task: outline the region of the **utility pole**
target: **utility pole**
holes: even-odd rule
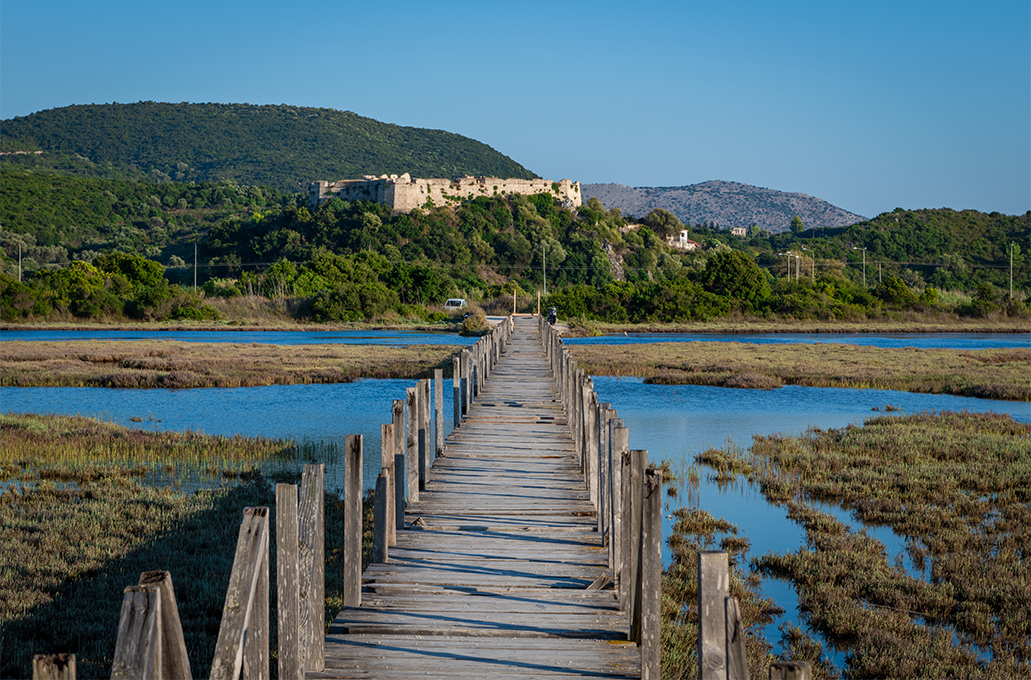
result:
[[[22,283],[22,247],[20,243],[19,244],[18,270],[18,281]],[[1012,280],[1012,254],[1011,256],[1011,282]],[[1012,297],[1012,283],[1011,285],[1011,299]]]
[[[196,290],[197,286],[197,245],[195,242],[194,255],[194,276],[193,289]]]
[[[1009,284],[1009,297],[1011,301],[1013,298],[1013,248],[1015,244],[1011,241],[1010,256],[1010,261]]]
[[[543,282],[544,296],[547,296],[546,266],[546,244],[542,242],[542,266]]]

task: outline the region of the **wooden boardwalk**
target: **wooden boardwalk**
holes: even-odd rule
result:
[[[389,563],[371,565],[362,576],[362,606],[340,611],[325,642],[325,671],[307,674],[306,678],[398,678],[421,677],[532,678],[640,678],[641,666],[639,648],[627,640],[628,624],[613,590],[587,588],[608,572],[608,550],[602,546],[595,509],[589,498],[553,376],[546,359],[535,319],[517,319],[513,336],[462,424],[447,440],[443,455],[435,460],[418,501],[406,507],[405,530],[397,530],[397,544],[389,549]]]

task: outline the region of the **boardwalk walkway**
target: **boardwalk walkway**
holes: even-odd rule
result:
[[[372,564],[363,575],[362,606],[342,610],[332,625],[325,644],[326,671],[306,674],[308,678],[403,678],[414,677],[537,678],[640,678],[640,656],[637,646],[627,641],[627,621],[612,590],[586,590],[607,571],[607,550],[602,547],[594,507],[590,502],[558,393],[534,319],[518,319],[511,340],[459,429],[447,439],[443,456],[436,459],[419,500],[406,508],[405,530],[399,530],[387,564]]]

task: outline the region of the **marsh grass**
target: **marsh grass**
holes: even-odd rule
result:
[[[717,468],[754,479],[770,502],[786,504],[790,518],[804,527],[808,542],[795,553],[762,555],[753,565],[760,573],[791,580],[799,593],[800,605],[808,621],[836,645],[848,650],[845,677],[870,678],[1031,678],[1031,568],[1027,554],[1031,536],[1031,426],[1015,422],[1007,415],[946,412],[874,417],[861,426],[825,431],[814,429],[802,437],[756,436],[749,452],[732,449],[701,456]],[[909,575],[900,558],[890,563],[882,543],[809,506],[812,501],[840,504],[866,524],[887,526],[907,539],[908,553],[924,578]]]
[[[275,455],[282,442],[172,433],[141,433],[87,419],[33,416],[4,416],[0,465],[9,478],[32,482],[7,486],[0,499],[0,677],[30,677],[33,653],[75,652],[79,678],[109,677],[123,589],[136,583],[141,572],[158,569],[171,571],[194,676],[206,677],[211,662],[243,509],[250,506],[275,506],[273,481],[297,482],[296,473],[280,472],[277,480],[268,479],[257,469],[264,455]],[[168,465],[208,466],[211,471],[250,470],[233,476],[233,483],[186,493],[179,486],[156,486],[141,483],[138,470],[167,454],[164,443],[182,443]],[[342,571],[343,501],[334,494],[326,494],[326,626],[342,604]],[[371,554],[371,497],[365,498],[365,562]],[[26,447],[33,441],[39,441],[42,455],[35,461]],[[55,469],[61,478],[69,468],[73,485],[53,481]],[[273,540],[270,573],[275,593],[275,553]],[[17,450],[7,445],[19,441]]]
[[[151,388],[233,387],[307,383],[340,383],[362,378],[404,379],[424,377],[435,367],[450,368],[450,359],[457,349],[451,345],[416,345],[397,347],[334,344],[286,346],[263,344],[221,343],[200,343],[165,340],[91,341],[14,341],[0,343],[0,386],[51,386]]]
[[[594,375],[644,377],[646,382],[768,389],[790,384],[817,387],[873,388],[926,393],[937,393],[1005,400],[1031,401],[1031,349],[952,350],[948,349],[884,348],[831,343],[782,345],[693,341],[628,345],[574,345],[569,348],[581,366]]]

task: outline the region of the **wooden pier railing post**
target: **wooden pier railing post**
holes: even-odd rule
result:
[[[324,506],[324,464],[307,464],[303,466],[298,505],[298,544],[299,606],[301,631],[301,661],[306,671],[322,671],[324,664],[324,644],[322,631],[324,627],[324,563],[325,541]],[[345,476],[347,473],[345,452]]]
[[[429,400],[431,392],[429,379],[423,379],[418,381],[417,387],[418,391],[418,465],[419,487],[420,492],[425,489],[428,464],[430,437],[429,427],[430,421],[430,405]]]
[[[277,628],[278,674],[282,680],[303,680],[305,668],[301,650],[307,650],[307,644],[302,642],[301,637],[312,633],[302,629],[300,614],[300,598],[298,492],[296,484],[276,484],[277,599]]]
[[[389,540],[387,527],[389,523],[388,513],[390,505],[387,491],[390,482],[388,470],[383,469],[377,477],[374,501],[374,518],[373,522],[374,528],[373,553],[372,561],[378,563],[385,563],[389,561],[388,556]]]
[[[647,450],[631,450],[630,459],[628,504],[629,520],[629,545],[627,565],[628,583],[628,611],[630,618],[631,639],[640,642],[640,573],[639,568],[640,562],[642,519],[643,487],[644,471],[647,465]]]
[[[407,424],[406,431],[406,451],[407,491],[409,503],[419,502],[419,494],[418,437],[418,420],[417,387],[407,387],[406,392]]]
[[[452,360],[453,372],[453,429],[459,429],[461,422],[461,362],[459,356],[455,356]]]
[[[344,492],[344,529],[343,546],[344,556],[343,579],[343,606],[348,607],[357,607],[361,605],[362,533],[362,500],[363,488],[362,477],[363,435],[346,435],[344,458],[345,469]],[[320,598],[320,608],[324,606]]]
[[[392,423],[381,425],[381,463],[382,469],[387,475],[387,485],[384,491],[384,498],[386,515],[384,528],[386,544],[388,547],[396,544],[396,522],[395,515],[396,509],[394,477],[396,473],[395,466],[394,428]]]
[[[144,572],[140,575],[139,586],[155,585],[159,588],[161,600],[161,660],[162,676],[166,678],[182,678],[186,680],[192,679],[191,669],[170,572],[160,570]]]
[[[745,631],[741,620],[738,600],[734,597],[726,597],[725,602],[725,611],[727,674],[728,680],[750,680],[746,653],[745,638]]]
[[[625,588],[625,581],[621,573],[624,562],[623,558],[625,549],[623,541],[624,530],[624,503],[625,493],[623,489],[623,481],[624,457],[629,465],[629,432],[627,428],[623,427],[621,421],[609,421],[613,424],[612,433],[612,497],[613,501],[612,516],[612,528],[609,546],[610,567],[613,571],[616,587],[622,592]]]
[[[162,627],[161,622],[161,599],[158,586],[130,586],[125,588],[119,623],[111,676],[112,680],[135,680],[139,678],[161,678],[162,655],[161,650]]]
[[[469,381],[470,375],[470,353],[468,349],[463,349],[461,353],[461,367],[462,371],[461,382],[461,415],[463,418],[467,415],[470,402],[470,385]]]
[[[224,605],[221,624],[215,650],[210,677],[214,680],[235,680],[245,673],[247,677],[269,678],[268,657],[268,593],[269,518],[268,507],[249,507],[244,510],[231,574]],[[260,593],[264,584],[264,599]],[[265,611],[259,611],[263,603]]]
[[[598,475],[599,479],[598,492],[598,503],[597,528],[602,538],[602,545],[605,546],[609,527],[608,517],[610,501],[609,495],[610,491],[609,482],[609,459],[610,455],[608,422],[610,415],[610,403],[598,403],[597,420]]]
[[[434,459],[443,454],[444,436],[443,397],[443,369],[434,369],[434,402],[435,424],[434,430],[435,434]]]
[[[642,680],[660,680],[661,666],[660,650],[661,646],[660,623],[662,560],[661,552],[662,544],[661,533],[662,511],[662,472],[655,468],[647,468],[644,475],[642,517],[640,594],[641,626],[640,640],[642,663]]]
[[[721,551],[700,551],[698,557],[698,609],[699,613],[698,658],[700,680],[727,680],[726,606],[725,601],[729,594],[729,564],[728,553]]]
[[[405,457],[405,446],[404,399],[395,399],[392,403],[392,415],[394,450],[394,474],[393,479],[395,508],[394,513],[396,529],[404,529],[405,486],[406,482],[406,476],[404,463]]]
[[[33,656],[33,680],[76,680],[76,665],[75,654],[59,653],[61,654],[38,654]]]

